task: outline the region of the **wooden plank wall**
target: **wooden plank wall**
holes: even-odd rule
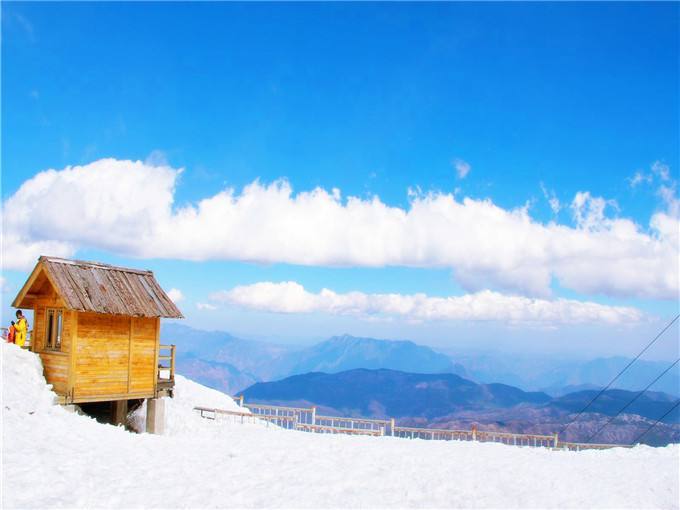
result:
[[[73,379],[75,401],[100,398],[104,400],[107,395],[116,400],[127,395],[131,398],[154,397],[157,376],[155,362],[157,347],[156,333],[158,321],[156,318],[136,318],[124,316],[115,316],[79,311],[77,325],[78,337],[75,344],[75,373]]]
[[[35,306],[32,329],[31,348],[34,352],[40,352],[44,348],[45,318],[45,314],[46,306]]]
[[[39,353],[42,361],[45,377],[48,384],[52,384],[55,392],[59,395],[65,395],[69,388],[70,350],[74,323],[73,313],[62,309],[62,343],[60,351],[45,350],[45,323],[46,311],[47,307],[61,309],[63,303],[56,295],[45,295],[36,299],[35,304],[32,331],[32,350]]]
[[[130,317],[80,312],[78,316],[78,338],[76,343],[75,378],[75,399],[108,395],[118,395],[128,393],[128,376],[130,329]]]
[[[44,370],[45,377],[48,384],[52,384],[55,392],[59,395],[64,395],[68,390],[68,372],[70,359],[68,353],[55,352],[45,351],[40,354]]]
[[[133,393],[142,392],[153,392],[155,388],[156,377],[155,358],[157,348],[156,343],[156,330],[157,318],[131,318],[132,323],[132,327],[130,347],[131,352],[130,375],[130,386],[129,391]]]
[[[64,303],[59,298],[45,296],[36,299],[34,311],[33,323],[29,329],[32,329],[32,350],[39,353],[45,349],[45,323],[46,309],[51,308],[62,309],[63,313],[62,334],[62,341],[61,352],[70,352],[71,341],[74,323],[70,311],[63,309]]]

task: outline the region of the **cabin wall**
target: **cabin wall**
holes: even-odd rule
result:
[[[68,353],[51,352],[48,351],[39,353],[43,366],[45,378],[48,383],[53,385],[53,390],[59,395],[65,395],[68,391],[68,375],[70,363]]]
[[[60,299],[54,298],[41,298],[36,300],[34,311],[33,324],[29,326],[33,333],[31,337],[32,349],[35,352],[42,352],[46,350],[45,336],[46,330],[46,325],[45,320],[47,308],[52,308],[61,309],[63,313],[61,349],[60,352],[68,354],[71,350],[71,346],[75,321],[75,316],[71,311],[64,309],[64,304]]]
[[[54,392],[60,395],[65,395],[69,389],[69,371],[71,359],[71,349],[75,319],[75,313],[64,309],[64,303],[57,296],[48,296],[36,298],[34,305],[34,314],[32,326],[31,349],[39,354],[42,361],[46,382],[53,385]],[[46,348],[45,335],[45,320],[47,308],[62,309],[62,337],[60,350],[51,350]]]
[[[127,397],[132,398],[146,398],[153,397],[155,392],[156,378],[157,325],[159,321],[155,318],[136,318],[84,312],[78,312],[77,317],[77,337],[75,341],[74,360],[74,390],[73,401],[78,401],[115,399]]]
[[[159,320],[155,318],[132,318],[131,352],[130,369],[130,382],[129,391],[134,393],[137,392],[153,392],[155,387],[157,375],[157,364],[156,360],[157,348],[157,331]]]

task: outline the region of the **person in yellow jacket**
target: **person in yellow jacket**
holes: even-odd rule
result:
[[[26,318],[23,316],[23,312],[21,310],[17,310],[16,314],[17,320],[15,326],[15,344],[19,346],[19,347],[23,347],[26,340],[28,325]]]

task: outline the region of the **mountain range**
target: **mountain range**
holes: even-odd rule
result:
[[[257,382],[277,380],[292,375],[314,372],[334,373],[359,368],[378,369],[383,368],[415,373],[453,373],[478,383],[501,383],[528,391],[541,391],[555,397],[583,390],[596,390],[605,386],[631,359],[624,357],[614,357],[585,360],[573,360],[503,353],[453,352],[448,354],[405,340],[385,340],[341,335],[307,347],[289,347],[267,342],[241,339],[225,332],[199,330],[177,323],[164,323],[161,332],[163,342],[177,344],[177,367],[180,372],[203,384],[233,394]],[[669,362],[637,360],[615,384],[615,388],[627,390],[641,390],[668,366]],[[680,397],[680,365],[657,382],[652,389]]]
[[[468,377],[479,382],[500,382],[522,388],[528,391],[543,391],[553,396],[557,396],[579,390],[598,389],[605,387],[620,371],[630,363],[631,359],[623,356],[603,357],[582,360],[553,357],[500,353],[453,351],[449,354],[459,363],[464,366]],[[660,361],[639,359],[628,368],[616,382],[613,387],[628,390],[640,390],[666,369],[671,363],[667,361]],[[655,384],[652,389],[680,397],[680,366],[677,366]]]
[[[315,403],[321,413],[345,416],[383,418],[394,417],[402,425],[449,428],[468,428],[472,423],[483,424],[485,429],[531,433],[551,434],[561,429],[600,392],[594,391],[581,391],[554,398],[542,392],[527,392],[505,384],[479,384],[453,374],[416,374],[384,369],[355,369],[334,374],[316,372],[293,376],[278,381],[257,383],[245,390],[243,394],[247,402],[292,406],[309,406]],[[673,406],[675,397],[659,392],[648,392],[635,399],[637,393],[624,390],[606,390],[578,419],[574,427],[567,430],[562,437],[574,441],[586,441],[630,443]],[[666,416],[651,438],[659,443],[680,440],[680,409]],[[634,401],[621,416],[616,417],[612,426],[600,429],[611,417],[615,417],[630,401]]]
[[[255,382],[280,379],[290,375],[321,371],[332,373],[359,368],[387,368],[409,372],[446,373],[466,374],[464,367],[453,362],[451,358],[428,347],[419,345],[407,340],[382,340],[355,337],[348,335],[336,336],[312,346],[301,348],[287,348],[276,344],[240,339],[224,332],[198,330],[176,323],[163,324],[161,336],[164,342],[172,343],[177,346],[177,371],[205,385],[233,394]]]
[[[355,369],[333,374],[318,372],[292,376],[279,381],[257,383],[243,391],[243,396],[249,401],[294,405],[314,403],[339,415],[384,417],[420,416],[431,418],[446,415],[456,410],[469,409],[504,408],[520,404],[541,404],[551,400],[547,394],[538,392],[525,392],[517,388],[502,384],[478,384],[453,374],[418,374],[386,369]]]

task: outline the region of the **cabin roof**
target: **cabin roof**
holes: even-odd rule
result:
[[[13,307],[20,307],[30,290],[32,284],[43,269],[50,282],[69,309],[109,314],[143,317],[184,318],[180,311],[159,285],[151,271],[147,271],[114,266],[100,263],[41,256],[32,274],[13,302]]]

